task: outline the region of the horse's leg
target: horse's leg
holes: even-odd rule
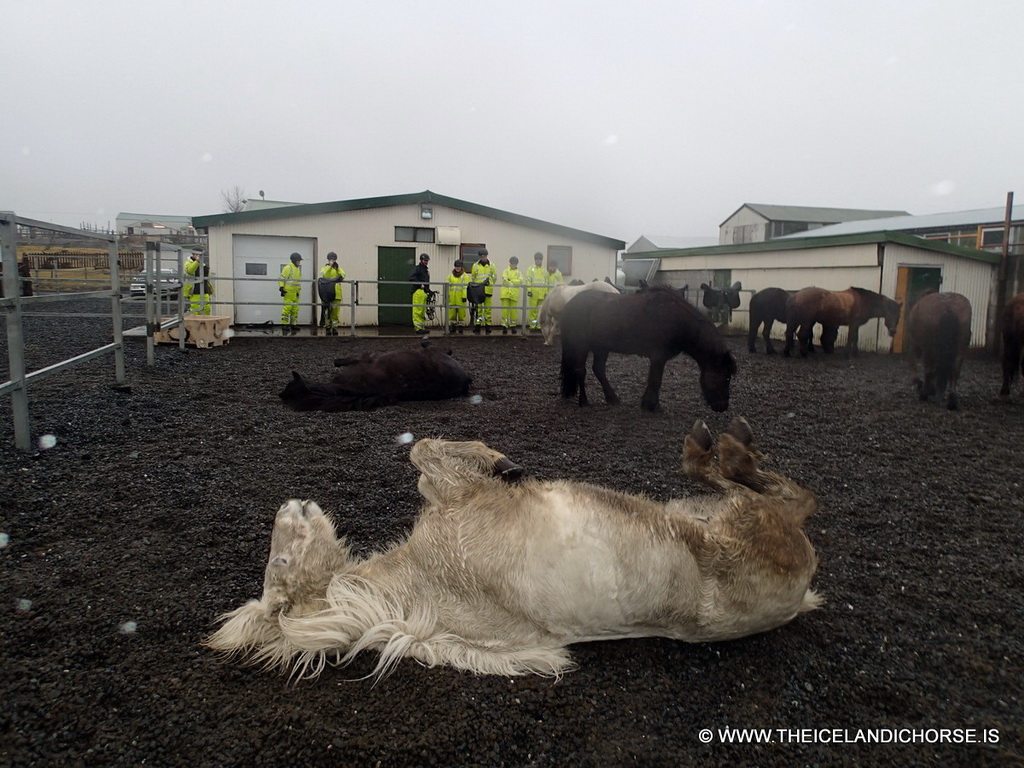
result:
[[[720,435],[718,446],[719,461],[715,463],[710,430],[703,421],[697,420],[684,442],[683,469],[687,476],[721,492],[728,492],[742,486],[758,493],[790,499],[801,499],[801,503],[806,502],[809,506],[803,513],[804,517],[814,511],[816,503],[812,494],[791,480],[777,473],[761,470],[759,465],[764,456],[753,447],[753,435],[749,423],[740,416],[731,421],[726,431]]]
[[[825,354],[834,354],[835,346],[838,335],[839,325],[823,325],[821,333],[820,342],[822,349]]]
[[[761,323],[760,319],[755,320],[753,316],[748,317],[749,322],[748,337],[748,351],[751,353],[756,353],[756,349],[755,342],[758,329]]]
[[[958,349],[955,353],[949,380],[948,385],[947,409],[955,411],[958,407],[958,396],[957,391],[958,381],[963,360],[964,353]]]
[[[857,322],[852,322],[848,327],[848,337],[846,349],[846,353],[847,357],[855,357],[859,356],[858,346],[860,326],[855,323]]]
[[[606,403],[610,405],[618,405],[621,401],[607,379],[606,372],[606,365],[609,353],[608,351],[600,350],[594,350],[592,368],[595,376],[598,380],[602,387]]]
[[[797,333],[797,337],[799,344],[801,356],[804,357],[808,356],[810,340],[813,330],[813,322],[809,321],[801,325]]]
[[[774,355],[776,352],[771,340],[771,333],[773,328],[774,322],[773,318],[769,318],[764,321],[762,334],[765,345],[765,353],[768,355]]]
[[[1003,333],[1003,359],[1002,363],[1003,375],[1002,386],[999,393],[1000,397],[1008,397],[1011,391],[1011,387],[1016,378],[1019,364],[1024,373],[1024,362],[1021,357],[1021,343],[1010,333]]]
[[[576,366],[575,370],[578,387],[578,402],[581,407],[590,405],[585,390],[586,368],[587,358],[589,353],[585,351],[582,355],[578,355],[575,360]]]
[[[659,400],[660,388],[662,384],[664,368],[667,362],[665,359],[652,357],[650,362],[647,386],[641,401],[641,409],[653,413],[661,411]]]
[[[790,357],[794,346],[794,333],[798,324],[794,322],[787,321],[785,335],[785,344],[783,352],[783,356]]]

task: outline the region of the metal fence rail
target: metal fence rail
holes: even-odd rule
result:
[[[94,233],[18,217],[12,212],[0,212],[0,262],[3,268],[4,298],[0,299],[0,309],[4,316],[7,335],[10,379],[0,384],[0,394],[11,395],[16,448],[27,451],[32,449],[31,431],[28,413],[28,388],[30,383],[100,356],[114,354],[115,379],[118,384],[123,384],[126,378],[122,331],[121,294],[118,267],[117,235]],[[110,274],[110,288],[103,290],[25,297],[21,296],[21,278],[18,272],[17,253],[17,226],[34,227],[107,243]],[[24,349],[25,344],[22,313],[23,306],[66,301],[83,298],[110,298],[114,341],[75,357],[36,371],[26,372]]]

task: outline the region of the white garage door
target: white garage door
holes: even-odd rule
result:
[[[299,252],[302,256],[302,280],[315,278],[315,238],[235,235],[232,241],[234,276],[238,278],[249,278],[235,281],[235,323],[243,324],[281,323],[281,300],[277,282],[283,268],[288,264],[292,252]],[[303,283],[300,295],[299,324],[307,324],[313,321],[313,309],[309,303],[312,294],[310,284]]]

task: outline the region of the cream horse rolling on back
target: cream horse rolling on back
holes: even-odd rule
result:
[[[328,663],[346,664],[363,649],[380,653],[374,675],[387,675],[403,657],[481,674],[558,676],[573,666],[566,646],[577,642],[656,635],[691,642],[726,640],[774,629],[822,602],[810,588],[817,557],[801,526],[817,506],[813,493],[787,478],[760,470],[748,423],[737,418],[720,438],[716,462],[709,429],[699,421],[683,444],[683,471],[710,486],[716,493],[664,503],[571,481],[510,481],[520,470],[500,453],[478,442],[418,441],[411,453],[426,506],[406,541],[362,560],[353,558],[328,516],[313,502],[290,500],[277,512],[262,596],[223,616],[223,624],[205,644],[269,667],[289,668],[299,677],[316,677]]]
[[[551,346],[558,331],[558,320],[569,301],[581,292],[590,290],[611,293],[619,293],[618,289],[610,283],[601,281],[595,281],[581,285],[558,285],[550,290],[541,305],[538,317],[545,345]]]

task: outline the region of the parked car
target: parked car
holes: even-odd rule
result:
[[[161,296],[176,299],[182,286],[178,271],[173,268],[162,268],[158,275],[154,275],[154,285],[158,285]],[[130,284],[130,297],[135,298],[143,298],[146,293],[146,273],[143,271],[133,277]]]

